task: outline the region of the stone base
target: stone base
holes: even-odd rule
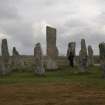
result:
[[[58,67],[55,61],[51,59],[48,59],[47,64],[47,69],[50,70],[54,70],[58,69]]]
[[[85,67],[80,67],[80,72],[82,73],[87,72],[87,68]]]
[[[0,75],[6,75],[10,73],[10,69],[8,65],[1,64],[3,65],[0,66]]]
[[[36,75],[44,75],[45,74],[45,70],[44,67],[41,67],[37,66],[34,72]]]

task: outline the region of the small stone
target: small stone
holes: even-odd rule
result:
[[[86,46],[85,39],[82,39],[81,42],[81,49],[79,53],[79,60],[80,68],[81,72],[86,72],[87,71],[86,67],[87,69],[87,58],[88,60],[87,54],[87,50]]]
[[[13,47],[12,56],[12,65],[13,69],[17,69],[15,70],[20,69],[22,69],[24,66],[24,64],[22,60],[21,61],[21,56],[17,50],[16,47]]]
[[[13,51],[11,52],[13,52],[13,56],[19,56],[19,53],[16,49],[16,47],[13,47]]]
[[[75,53],[75,46],[76,46],[75,42],[71,42],[68,44],[67,57],[69,61],[70,66],[73,67],[74,67],[74,63]]]
[[[103,72],[103,76],[105,79],[105,43],[103,42],[104,43],[100,43],[99,46],[100,58],[100,62],[101,68]]]
[[[45,74],[45,70],[43,62],[43,57],[41,45],[40,43],[37,43],[34,49],[34,53],[35,65],[35,74],[40,75],[44,75]]]
[[[91,46],[89,44],[88,49],[88,65],[90,66],[94,65],[94,61],[93,50]]]

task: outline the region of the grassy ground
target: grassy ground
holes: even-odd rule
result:
[[[1,76],[0,79],[0,105],[105,105],[105,79],[102,79],[101,77],[102,73],[98,67],[93,67],[89,68],[89,73],[78,73],[79,70],[76,67],[73,69],[69,67],[63,67],[63,68],[56,71],[47,71],[45,76],[41,77],[36,76],[31,72],[14,72],[11,74],[7,76]]]
[[[89,68],[88,73],[80,73],[78,69],[78,68],[63,67],[63,68],[56,71],[47,71],[45,75],[45,76],[40,77],[33,74],[35,73],[31,72],[14,72],[9,75],[5,76],[1,76],[0,79],[0,84],[9,84],[24,83],[28,84],[29,83],[35,84],[40,83],[66,83],[64,82],[69,83],[76,83],[88,86],[88,85],[91,86],[101,87],[105,87],[105,79],[102,79],[101,77],[102,73],[99,67],[93,67]]]

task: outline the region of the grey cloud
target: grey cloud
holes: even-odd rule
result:
[[[26,50],[28,52],[26,53],[31,53],[30,49],[33,47],[34,43],[34,39],[33,32],[32,28],[30,24],[25,22],[26,23],[22,22],[19,22],[19,21],[15,23],[14,23],[9,26],[4,26],[4,28],[6,32],[7,34],[8,32],[8,37],[9,35],[12,39],[10,40],[17,42],[17,44],[16,45],[17,47],[19,47],[18,44],[22,46],[20,46],[22,48],[19,48],[21,52],[22,51],[24,54]],[[15,46],[15,44],[13,45]]]
[[[12,38],[9,41],[11,48],[14,44],[21,52],[23,54],[32,54],[34,45],[38,41],[42,42],[44,52],[45,52],[46,44],[46,40],[45,35],[43,35],[40,25],[39,26],[38,25],[36,30],[31,27],[34,25],[43,23],[43,20],[47,24],[51,24],[52,26],[57,28],[58,33],[57,34],[57,46],[59,47],[60,53],[61,54],[66,54],[67,46],[68,42],[71,41],[76,41],[77,45],[77,54],[79,51],[81,38],[85,38],[88,46],[90,44],[94,47],[96,55],[98,52],[98,45],[101,41],[105,41],[105,30],[104,32],[105,22],[104,18],[105,16],[105,6],[104,8],[105,3],[104,0],[101,1],[97,0],[41,0],[14,0],[0,0],[0,33],[6,32],[4,33]],[[85,9],[84,6],[84,5],[88,6]]]
[[[13,19],[18,17],[17,12],[17,11],[14,4],[16,0],[0,0],[0,21],[6,19]]]

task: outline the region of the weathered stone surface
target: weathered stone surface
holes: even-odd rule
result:
[[[47,69],[50,70],[56,70],[58,67],[54,59],[54,62],[52,59],[48,58],[47,65]]]
[[[47,64],[47,69],[53,69],[51,70],[56,69],[58,68],[57,64],[55,60],[58,56],[58,52],[59,54],[58,49],[56,45],[56,29],[48,26],[46,28],[47,37],[46,35],[47,39],[47,55],[48,59]]]
[[[71,42],[68,44],[67,57],[69,61],[70,65],[70,66],[74,67],[74,63],[75,53],[75,46],[76,46],[75,42]]]
[[[105,77],[105,43],[100,43],[99,46],[100,58],[101,70],[102,68],[103,74],[104,79]]]
[[[76,43],[74,42],[70,42],[68,45],[68,51],[73,53],[75,57],[75,51]]]
[[[47,26],[46,31],[47,37],[46,35],[47,41],[47,56],[54,57],[54,58],[58,56],[58,48],[56,46],[56,29],[51,27]]]
[[[2,56],[4,59],[8,59],[9,57],[9,53],[8,48],[7,39],[3,39],[2,42],[1,50]]]
[[[87,50],[86,46],[85,39],[82,39],[81,42],[81,49],[79,53],[79,58],[80,68],[81,72],[83,72],[87,71],[86,67],[87,69],[87,60],[88,62],[87,58],[88,60],[87,55]]]
[[[35,63],[35,74],[40,75],[44,75],[45,73],[45,69],[43,63],[43,56],[41,47],[40,43],[37,43],[34,49],[34,53]]]
[[[88,65],[90,66],[94,65],[94,62],[93,51],[92,47],[89,45],[88,48]]]
[[[16,49],[17,48],[13,47],[12,56],[12,65],[13,69],[22,69],[24,66],[24,64],[22,60],[21,61],[21,57],[19,53]]]
[[[5,75],[9,73],[10,71],[10,58],[8,48],[7,39],[3,39],[2,42],[1,48],[2,60],[0,63],[1,63],[0,73],[1,75]]]
[[[13,47],[13,51],[12,52],[13,56],[19,56],[19,52],[17,51],[15,47]]]

